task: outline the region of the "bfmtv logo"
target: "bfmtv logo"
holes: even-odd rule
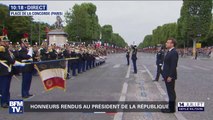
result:
[[[23,100],[10,100],[9,103],[9,113],[12,114],[22,114],[23,112]]]

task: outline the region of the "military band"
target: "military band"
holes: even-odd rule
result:
[[[10,86],[11,80],[13,75],[22,75],[21,95],[23,99],[29,98],[34,95],[30,93],[30,91],[33,74],[35,71],[34,65],[30,63],[35,62],[53,60],[68,59],[67,70],[67,79],[69,79],[73,76],[77,76],[79,74],[97,66],[105,62],[103,61],[99,61],[98,57],[102,56],[106,56],[106,48],[102,47],[98,48],[98,49],[91,45],[85,46],[85,44],[75,45],[67,43],[60,47],[55,44],[48,45],[47,39],[46,41],[45,39],[41,45],[42,46],[38,46],[36,42],[32,47],[29,43],[27,38],[23,38],[18,42],[14,44],[10,42],[6,36],[0,36],[0,70],[1,68],[0,75],[0,89],[1,107],[8,108],[10,97]],[[68,58],[78,58],[73,60]]]

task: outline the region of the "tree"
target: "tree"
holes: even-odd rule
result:
[[[121,36],[117,33],[113,33],[112,36],[112,40],[113,42],[111,43],[119,47],[123,47],[127,46],[127,44]]]
[[[198,38],[201,42],[205,40],[206,36],[207,36],[210,29],[212,17],[212,0],[198,1],[200,0],[184,0],[183,5],[181,9],[181,17],[179,18],[178,27],[178,34],[179,38],[187,40],[190,44],[191,46],[193,40],[198,40]],[[181,32],[182,30],[182,34]]]
[[[164,44],[169,37],[174,37],[174,39],[177,35],[177,24],[175,23],[167,23],[169,24],[165,24],[161,26],[158,26],[157,28],[152,31],[152,35],[146,35],[142,43],[140,43],[140,47],[142,47],[155,46],[158,44]]]
[[[113,33],[113,29],[111,25],[104,25],[101,29],[102,40],[105,42],[112,43],[113,41],[112,37]]]
[[[198,41],[203,42],[208,34],[209,33],[212,17],[212,0],[199,1],[197,0],[184,0],[183,5],[181,11],[181,15],[179,23],[180,24],[179,31],[181,30],[185,32],[182,34],[179,33],[179,37],[181,35],[183,36],[179,38],[184,38],[184,36],[187,40],[187,44],[188,42],[192,44],[193,42],[193,55],[195,58],[196,52],[196,41]]]
[[[92,40],[96,40],[99,38],[100,34],[100,26],[98,22],[98,17],[96,14],[96,6],[91,3],[82,3],[81,5],[75,4],[74,7],[65,13],[65,17],[67,25],[65,28],[65,30],[69,35],[70,36],[69,40],[75,41],[79,41],[79,40],[87,42],[91,42]]]
[[[143,42],[140,43],[138,47],[141,48],[150,47],[148,46],[153,46],[154,45],[152,41],[153,39],[152,40],[152,35],[146,35],[144,38]]]

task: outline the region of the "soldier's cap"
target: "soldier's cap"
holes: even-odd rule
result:
[[[0,36],[0,41],[4,41],[9,42],[10,41],[7,36]]]

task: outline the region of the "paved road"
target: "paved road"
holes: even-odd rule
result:
[[[143,101],[150,101],[148,100],[157,101],[167,99],[164,83],[160,80],[157,84],[152,82],[152,76],[155,75],[155,58],[154,54],[138,53],[138,74],[133,74],[132,67],[126,65],[125,54],[109,55],[106,64],[78,75],[67,81],[67,87],[66,92],[57,89],[47,92],[46,93],[38,76],[33,77],[31,92],[36,95],[27,101],[116,101],[123,100],[130,101],[134,100]],[[213,82],[212,80],[213,76],[212,72],[213,68],[213,61],[207,60],[192,60],[188,58],[181,58],[179,62],[178,73],[178,79],[176,83],[177,99],[179,101],[205,101],[205,112],[178,112],[175,114],[151,113],[144,112],[142,113],[128,113],[106,114],[75,113],[25,113],[21,115],[12,115],[8,114],[8,110],[0,108],[0,120],[36,120],[40,119],[55,120],[126,120],[174,120],[185,118],[189,120],[213,120],[213,109],[213,94],[212,90]],[[14,78],[11,85],[11,95],[12,99],[20,99],[21,81]]]
[[[188,58],[181,58],[179,59],[178,68],[178,79],[176,82],[177,101],[188,102],[194,102],[201,101],[205,102],[205,112],[182,112],[184,117],[190,120],[212,120],[213,118],[213,109],[212,111],[213,105],[213,86],[213,60],[209,59],[203,59],[195,60]],[[141,59],[143,65],[146,65],[151,72],[154,77],[156,73],[156,70],[155,72],[156,66],[152,63],[156,60],[154,59],[155,55],[153,54],[148,54],[142,53],[144,54],[139,54],[139,58]],[[160,82],[161,85],[165,91],[165,87],[164,82]]]

